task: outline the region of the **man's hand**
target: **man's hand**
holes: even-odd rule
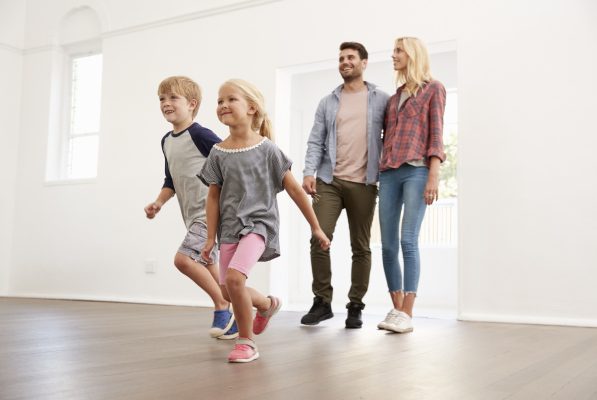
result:
[[[305,176],[303,180],[302,188],[307,194],[311,196],[316,195],[316,181],[314,176]]]

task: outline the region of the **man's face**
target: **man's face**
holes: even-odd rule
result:
[[[340,52],[339,59],[339,71],[341,75],[345,82],[349,82],[353,80],[362,78],[363,72],[367,64],[367,60],[362,60],[359,55],[358,51],[353,49],[345,49]]]

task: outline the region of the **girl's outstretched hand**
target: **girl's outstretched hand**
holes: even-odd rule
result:
[[[312,234],[318,240],[320,245],[323,250],[328,250],[331,244],[331,243],[327,236],[325,234],[321,229],[315,229]]]

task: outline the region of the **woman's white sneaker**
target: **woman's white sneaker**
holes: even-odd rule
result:
[[[397,310],[393,308],[388,313],[385,319],[378,324],[377,327],[378,329],[389,330],[388,326],[391,324],[395,323],[395,321],[398,317],[400,311]]]
[[[386,328],[382,328],[384,329],[398,333],[403,333],[412,332],[413,330],[412,318],[407,314],[398,310],[396,318],[394,318],[389,322],[385,324]]]

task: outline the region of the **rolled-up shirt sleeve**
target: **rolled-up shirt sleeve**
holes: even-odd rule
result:
[[[325,99],[322,99],[319,104],[315,115],[313,127],[312,127],[307,144],[307,148],[304,165],[303,176],[314,176],[321,162],[325,149],[326,130],[325,117]]]
[[[443,121],[446,99],[446,92],[443,85],[436,85],[430,100],[428,115],[429,121],[429,130],[428,145],[426,154],[427,158],[434,156],[438,158],[443,162],[446,157],[444,150],[443,139]]]

